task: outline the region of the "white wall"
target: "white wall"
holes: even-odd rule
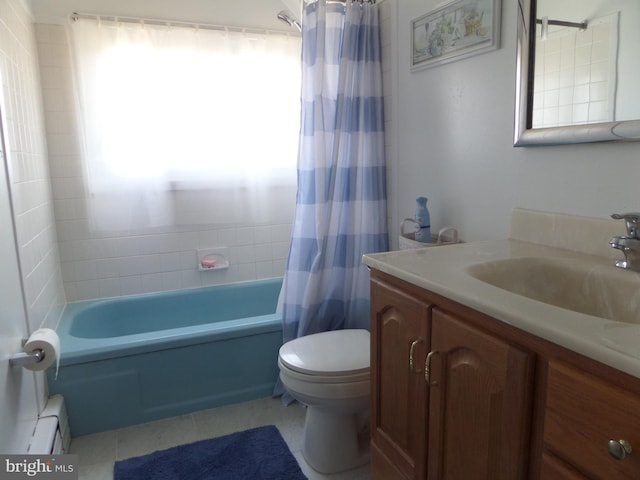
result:
[[[398,62],[397,49],[397,9],[396,0],[384,0],[380,5],[379,17],[380,25],[382,60],[384,99],[385,131],[385,152],[387,163],[387,178],[388,220],[392,233],[397,231],[391,227],[396,224],[397,198],[396,186],[397,151],[397,126],[398,122],[397,111]]]
[[[440,2],[436,0],[386,0],[397,14],[397,37],[395,41],[398,62],[397,85],[391,86],[397,118],[391,134],[394,144],[390,158],[393,175],[394,217],[391,227],[397,237],[399,219],[412,215],[417,195],[428,196],[433,230],[448,224],[457,227],[464,241],[505,238],[509,235],[510,212],[515,207],[606,218],[610,213],[640,209],[637,181],[640,176],[640,143],[588,144],[569,146],[513,148],[515,83],[515,58],[517,1],[503,0],[501,49],[445,65],[412,73],[409,68],[410,21],[432,9]]]
[[[280,10],[288,9],[297,17],[299,13],[300,0],[153,0],[32,0],[36,23],[59,24],[66,24],[71,12],[140,17],[180,21],[219,24],[218,25],[265,28],[289,31],[289,27],[277,19],[276,15]]]
[[[27,4],[21,0],[1,0],[0,5],[2,14],[0,18],[3,34],[0,38],[0,66],[2,73],[4,94],[7,105],[8,137],[7,141],[10,183],[19,247],[20,262],[28,311],[29,329],[34,330],[43,325],[55,325],[64,304],[64,295],[61,282],[46,146],[37,55],[32,17]]]
[[[10,199],[8,176],[8,165],[5,160],[4,141],[7,137],[4,95],[0,91],[0,223],[2,230],[0,237],[0,264],[2,268],[0,274],[0,413],[0,453],[18,453],[27,451],[38,414],[38,397],[34,373],[19,367],[10,365],[10,357],[22,350],[22,340],[28,333],[26,313],[16,247],[12,207]]]
[[[3,369],[1,396],[2,414],[16,417],[3,422],[3,426],[33,424],[39,410],[43,407],[46,394],[44,375],[7,367],[8,355],[19,351],[21,337],[26,336],[41,326],[55,327],[65,302],[59,263],[48,167],[34,31],[28,3],[22,0],[0,0],[0,75],[5,103],[6,154],[10,203],[4,191],[0,197],[4,211],[8,211],[15,221],[17,244],[17,261],[15,266],[5,262],[0,269],[0,284],[11,282],[15,294],[12,299],[26,315],[11,313],[11,303],[5,300],[0,307]],[[23,450],[24,443],[32,435],[32,431],[2,431],[3,438],[22,438],[8,448],[3,442],[3,448]],[[13,227],[5,214],[0,225],[0,232],[5,244],[13,243]],[[5,296],[10,289],[3,288]]]

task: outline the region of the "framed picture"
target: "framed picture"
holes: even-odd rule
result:
[[[412,21],[411,30],[411,70],[417,70],[455,61],[488,51],[497,49],[499,45],[501,9],[501,0],[453,0]]]

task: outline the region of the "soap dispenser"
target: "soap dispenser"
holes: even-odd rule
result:
[[[417,204],[414,219],[419,229],[416,226],[415,240],[422,243],[427,243],[431,242],[430,223],[430,214],[427,205],[427,198],[422,196],[416,199]]]

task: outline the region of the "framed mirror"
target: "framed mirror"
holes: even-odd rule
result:
[[[609,141],[640,141],[640,63],[637,58],[640,41],[640,2],[633,0],[518,0],[518,18],[515,121],[514,146],[567,144]]]

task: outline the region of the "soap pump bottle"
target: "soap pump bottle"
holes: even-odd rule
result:
[[[417,206],[416,209],[414,219],[417,225],[416,226],[415,240],[422,243],[427,243],[431,242],[430,223],[430,214],[427,207],[427,198],[422,196],[416,199]]]

